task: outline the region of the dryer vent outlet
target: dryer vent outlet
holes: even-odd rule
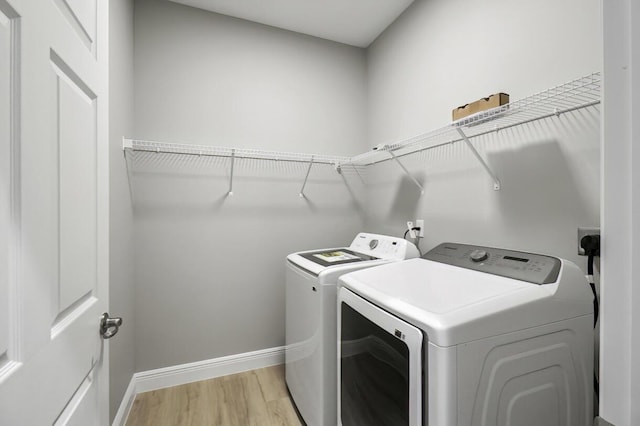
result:
[[[578,227],[577,236],[577,240],[578,254],[583,256],[587,255],[581,245],[582,238],[588,235],[596,235],[600,236],[600,227]]]

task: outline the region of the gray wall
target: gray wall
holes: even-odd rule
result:
[[[134,269],[133,236],[133,215],[126,171],[122,150],[122,137],[133,133],[133,0],[111,0],[109,5],[110,21],[110,130],[110,300],[110,314],[123,317],[124,325],[116,337],[109,341],[110,361],[110,419],[114,417],[121,400],[135,370],[134,309],[134,294],[133,273]]]
[[[134,174],[136,278],[135,295],[136,371],[145,370],[281,345],[284,337],[283,265],[285,254],[302,249],[345,244],[360,230],[401,235],[407,219],[425,218],[427,232],[423,250],[445,240],[501,246],[548,253],[585,263],[576,253],[576,226],[599,224],[599,109],[594,107],[473,140],[503,182],[503,191],[494,192],[488,176],[461,143],[402,158],[408,167],[426,186],[422,197],[394,164],[385,162],[367,171],[367,188],[353,170],[340,176],[330,167],[313,168],[305,200],[297,197],[306,169],[305,165],[237,162],[233,197],[225,196],[229,177],[228,160],[138,155]],[[600,69],[599,3],[595,1],[532,2],[439,0],[416,2],[366,51],[161,1],[137,0],[135,19],[135,137],[187,143],[348,155],[359,153],[379,143],[396,141],[449,123],[451,108],[500,90],[516,99]]]
[[[370,145],[395,141],[434,129],[450,122],[452,108],[502,90],[517,99],[600,70],[601,39],[598,0],[582,0],[519,2],[504,0],[471,1],[459,0],[416,1],[368,50],[368,132]],[[445,240],[506,247],[552,254],[573,260],[583,267],[585,260],[577,256],[576,226],[599,224],[599,110],[594,107],[473,139],[474,143],[502,181],[503,190],[495,192],[490,179],[468,149],[461,142],[402,158],[406,165],[425,185],[425,194],[421,196],[413,184],[405,178],[396,164],[385,162],[370,169],[366,227],[382,233],[399,234],[407,220],[425,219],[426,235],[422,249],[428,249]]]
[[[137,0],[136,5],[135,38],[136,52],[136,130],[140,137],[157,140],[275,150],[350,155],[363,149],[366,108],[365,54],[364,50],[208,12],[202,10],[160,0]]]
[[[236,162],[233,197],[226,196],[229,176],[229,159],[194,159],[138,154],[133,178],[135,197],[136,303],[136,367],[139,371],[284,345],[284,258],[289,253],[304,249],[347,244],[363,226],[362,181],[353,171],[340,175],[330,166],[313,167],[304,198],[297,197],[306,172],[306,164],[269,163],[254,161]],[[138,0],[135,12],[135,137],[142,139],[349,156],[365,148],[366,82],[366,63],[364,51],[346,46],[161,1]]]

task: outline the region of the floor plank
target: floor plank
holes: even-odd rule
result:
[[[298,426],[303,425],[290,398],[285,382],[283,365],[270,367],[188,384],[137,394],[126,422],[127,426],[228,426],[242,425],[271,426]]]

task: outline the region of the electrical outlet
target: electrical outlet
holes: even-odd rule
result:
[[[415,231],[412,229],[414,226],[414,222],[412,221],[407,221],[407,226],[409,233],[410,237],[413,239],[417,238],[416,237]]]
[[[419,238],[423,238],[424,236],[424,220],[420,219],[418,219],[415,221],[416,225],[415,226],[421,229],[418,232],[418,236]]]
[[[600,235],[600,228],[594,227],[578,227],[577,236],[578,254],[584,256],[585,252],[584,251],[580,245],[580,243],[583,237],[589,235]]]

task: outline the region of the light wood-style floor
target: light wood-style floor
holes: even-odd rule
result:
[[[285,382],[283,365],[270,367],[227,376],[139,394],[136,397],[126,423],[127,426],[184,426],[234,426],[257,425],[261,426],[280,425],[302,425],[288,393]]]

